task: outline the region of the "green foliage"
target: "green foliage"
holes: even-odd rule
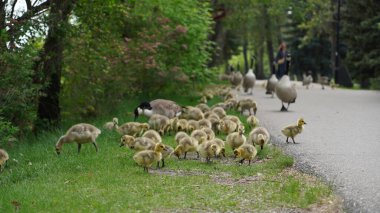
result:
[[[205,68],[209,57],[209,44],[207,37],[210,31],[211,22],[208,4],[195,1],[129,1],[125,3],[116,1],[106,1],[91,2],[80,1],[74,10],[75,16],[72,22],[72,29],[64,59],[65,67],[62,80],[63,90],[61,98],[65,116],[75,117],[80,116],[95,116],[102,112],[112,111],[114,105],[126,97],[139,96],[146,98],[159,94],[163,96],[177,92],[184,92],[192,88],[197,88],[207,83],[213,74]]]
[[[26,45],[22,48],[14,51],[7,51],[0,53],[0,62],[1,66],[0,79],[0,116],[4,118],[6,122],[10,122],[15,126],[19,127],[21,131],[31,130],[33,121],[34,121],[36,114],[36,98],[39,85],[33,83],[33,78],[34,74],[33,70],[34,60],[37,56],[37,48],[32,45]]]
[[[0,148],[3,147],[5,147],[7,142],[9,142],[15,136],[18,131],[18,128],[14,126],[9,122],[5,121],[3,117],[0,116]]]
[[[380,51],[378,47],[378,43],[380,38],[380,31],[378,28],[378,23],[380,23],[380,2],[368,0],[360,1],[348,0],[344,9],[344,34],[343,34],[348,46],[348,55],[346,61],[349,69],[352,72],[353,78],[360,82],[361,86],[368,89],[370,85],[370,78],[380,77]]]

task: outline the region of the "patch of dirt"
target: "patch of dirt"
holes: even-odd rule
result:
[[[235,158],[232,156],[226,156],[221,158],[213,159],[213,161],[216,161],[222,164],[229,165],[239,165],[239,158]],[[268,156],[263,159],[260,159],[260,160],[256,158],[252,161],[251,160],[251,165],[263,163],[270,161],[273,158]],[[248,165],[248,161],[246,159],[243,164],[244,165]]]
[[[216,177],[213,177],[214,182],[218,183],[217,184],[230,186],[240,184],[249,184],[249,183],[261,180],[262,176],[255,175],[257,176],[250,176],[238,179],[236,178],[215,176]]]
[[[161,169],[155,170],[151,169],[150,171],[149,169],[149,173],[162,175],[177,176],[196,176],[203,175],[207,175],[209,174],[205,172],[200,170],[193,170],[189,171],[179,170]],[[219,175],[224,176],[225,174],[230,175],[229,173],[219,173],[216,175],[221,176]]]

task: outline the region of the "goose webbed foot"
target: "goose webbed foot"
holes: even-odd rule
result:
[[[280,111],[287,111],[287,107],[286,109],[285,107],[282,103],[282,107]]]

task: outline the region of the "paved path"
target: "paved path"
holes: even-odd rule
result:
[[[295,104],[291,104],[288,112],[279,112],[282,104],[277,97],[271,98],[265,94],[262,82],[258,82],[253,95],[258,104],[257,116],[263,126],[267,127],[273,137],[273,143],[279,144],[289,153],[296,157],[296,166],[302,170],[322,177],[334,186],[336,190],[344,199],[345,207],[348,212],[380,212],[380,91],[351,90],[339,89],[332,90],[329,86],[323,91],[319,85],[315,84],[308,90],[297,84],[298,97]],[[295,123],[300,116],[304,118],[307,123],[303,133],[294,139],[301,144],[285,144],[285,138],[280,131],[286,125]],[[238,98],[250,97],[239,93]]]

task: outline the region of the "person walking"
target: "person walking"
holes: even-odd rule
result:
[[[285,42],[281,42],[275,61],[276,62],[278,66],[276,76],[279,79],[285,74],[286,70],[286,57],[288,53],[287,50],[286,44]]]

